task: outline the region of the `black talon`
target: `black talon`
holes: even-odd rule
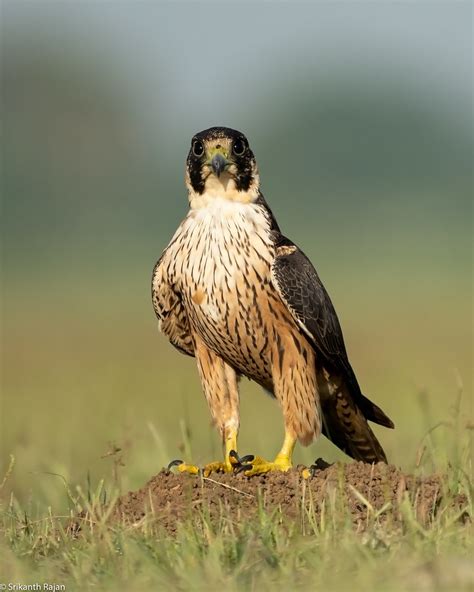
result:
[[[244,464],[248,462],[250,462],[254,460],[255,456],[251,454],[240,457],[236,451],[232,449],[229,453],[229,457],[233,458],[237,461],[239,465]]]
[[[328,463],[321,458],[319,458],[315,460],[315,461],[308,469],[309,473],[312,479],[315,476],[317,471],[323,471],[331,466],[332,465]]]
[[[172,467],[177,466],[184,463],[183,462],[182,460],[181,460],[177,459],[172,461],[168,464],[167,470],[170,470]]]
[[[252,464],[240,464],[234,468],[234,473],[238,474],[239,473],[249,470],[250,470],[254,467],[253,466]]]
[[[312,466],[315,467],[315,470],[324,470],[330,467],[331,465],[332,464],[328,463],[321,458],[317,458],[319,459],[316,459]]]

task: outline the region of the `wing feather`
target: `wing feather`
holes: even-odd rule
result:
[[[393,423],[378,406],[373,403],[362,394],[357,379],[349,361],[340,324],[331,300],[310,260],[294,243],[279,233],[275,233],[277,237],[276,242],[276,256],[272,265],[272,283],[294,318],[298,325],[308,338],[328,370],[335,371],[345,378],[354,401],[368,419],[387,427],[393,427]]]
[[[272,278],[273,284],[300,327],[310,339],[313,345],[326,360],[334,365],[347,371],[350,367],[340,325],[332,303],[316,271],[310,261],[296,245],[290,244],[277,246],[277,254],[272,266]]]
[[[159,322],[159,329],[179,351],[188,355],[194,356],[194,342],[189,327],[188,319],[185,308],[179,293],[174,290],[166,275],[166,260],[167,250],[165,250],[153,269],[152,282],[152,299],[154,310]]]

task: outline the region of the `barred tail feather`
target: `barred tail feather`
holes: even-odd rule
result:
[[[334,395],[321,401],[323,416],[323,432],[331,441],[352,458],[369,463],[387,462],[387,458],[383,449],[370,427],[365,416],[353,401],[351,396],[346,396],[343,390]]]

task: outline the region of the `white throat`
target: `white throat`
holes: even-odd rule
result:
[[[202,194],[198,194],[193,191],[190,192],[189,197],[190,207],[193,209],[199,209],[208,207],[213,202],[217,200],[222,200],[230,202],[247,204],[252,203],[257,199],[258,195],[257,183],[254,182],[248,191],[240,191],[236,189],[235,182],[231,175],[225,172],[218,178],[212,174],[206,179],[204,191]]]

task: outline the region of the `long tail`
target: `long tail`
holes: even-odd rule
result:
[[[368,424],[367,417],[376,422],[389,427],[393,427],[393,422],[376,406],[364,396],[362,405],[357,405],[347,389],[343,387],[337,392],[328,397],[322,397],[321,402],[323,421],[323,433],[327,437],[342,450],[351,457],[368,463],[387,462],[385,452]],[[364,414],[360,407],[365,407]]]

